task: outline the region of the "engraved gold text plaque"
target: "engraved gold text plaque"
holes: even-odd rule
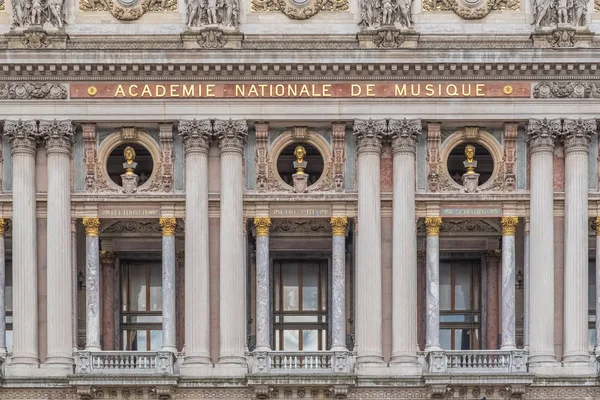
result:
[[[105,206],[101,205],[99,208],[99,218],[121,218],[125,217],[130,218],[159,218],[161,214],[160,206],[153,207],[153,206],[136,207],[118,206]]]

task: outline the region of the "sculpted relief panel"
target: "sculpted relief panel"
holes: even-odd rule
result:
[[[361,20],[360,25],[365,29],[378,29],[383,27],[400,28],[412,28],[412,19],[411,12],[412,0],[360,0],[361,12]]]
[[[423,11],[437,11],[452,10],[463,19],[480,19],[485,17],[493,10],[504,10],[515,11],[520,9],[520,0],[477,0],[473,1],[467,0],[423,0]]]
[[[65,16],[63,8],[64,4],[64,0],[12,0],[12,6],[13,10],[12,17],[12,27],[29,27],[34,26],[41,27],[48,26],[62,28],[65,22]]]
[[[137,20],[148,11],[177,11],[177,0],[80,0],[79,5],[79,10],[84,12],[97,11],[108,11],[117,19],[125,21]]]
[[[187,24],[189,28],[202,28],[207,27],[231,29],[235,29],[239,26],[240,14],[240,7],[239,0],[185,0],[186,8]]]
[[[304,1],[300,0],[252,0],[251,7],[252,11],[259,12],[271,12],[278,11],[292,19],[302,20],[307,19],[315,15],[321,11],[334,12],[347,11],[349,8],[349,0],[308,0]]]
[[[533,4],[534,14],[534,25],[536,30],[558,28],[571,28],[584,27],[586,24],[587,6],[588,2],[585,0],[534,0]]]

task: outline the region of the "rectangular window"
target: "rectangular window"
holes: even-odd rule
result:
[[[325,350],[327,346],[327,339],[328,267],[327,260],[321,261],[305,261],[301,262],[289,261],[274,261],[273,282],[274,316],[273,320],[274,332],[273,336],[275,350],[296,351],[310,351]]]
[[[147,262],[130,261],[121,263],[121,289],[122,297],[121,318],[122,350],[144,351],[157,350],[162,346],[162,267],[161,262]]]
[[[480,348],[481,317],[480,310],[480,263],[476,261],[464,261],[448,262],[440,261],[440,344],[443,349],[450,350],[472,350]]]

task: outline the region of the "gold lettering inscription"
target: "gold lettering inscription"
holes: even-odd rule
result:
[[[118,86],[115,93],[115,97],[126,97],[125,92],[123,88],[123,85],[118,85]]]
[[[362,90],[361,89],[360,85],[354,84],[352,84],[351,89],[351,96],[355,97],[360,96]]]

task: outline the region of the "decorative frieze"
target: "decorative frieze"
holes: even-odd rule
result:
[[[535,85],[533,91],[533,98],[600,98],[600,82],[590,81],[554,81],[552,82],[541,82]]]
[[[42,83],[38,82],[28,83],[18,83],[0,83],[0,100],[16,99],[20,100],[35,99],[50,99],[52,100],[67,99],[67,89],[63,84],[57,83]]]
[[[371,1],[360,1],[361,11],[361,17],[360,26],[364,29],[378,29],[381,27],[388,27],[393,29],[406,28],[412,28],[412,16],[411,14],[412,0],[384,0],[379,2]]]
[[[321,11],[334,12],[341,12],[349,10],[349,0],[311,0],[301,3],[297,3],[292,0],[252,0],[251,5],[252,11],[257,12],[280,12],[291,19],[304,20],[312,17]]]
[[[255,159],[257,171],[256,178],[256,189],[260,192],[266,192],[268,187],[268,175],[269,171],[268,164],[268,147],[269,127],[268,123],[255,123],[256,145],[256,154]]]
[[[332,154],[334,189],[337,192],[342,192],[344,189],[344,179],[345,157],[345,131],[346,127],[345,123],[332,123],[332,148],[333,146]]]
[[[516,142],[518,134],[518,123],[508,123],[504,125],[504,191],[508,191],[511,192],[516,190],[516,174],[515,170],[516,156]]]
[[[569,2],[564,0],[533,0],[534,25],[536,30],[559,28],[559,30],[572,27],[582,27],[586,25],[586,18],[588,11],[588,2],[579,0]]]
[[[473,2],[467,2],[463,0],[423,0],[423,11],[439,11],[452,10],[459,16],[464,19],[481,19],[488,15],[493,10],[512,11],[516,11],[520,10],[520,0],[481,0]]]
[[[31,49],[37,49],[48,48],[52,43],[52,41],[45,31],[40,31],[36,30],[34,31],[28,31],[24,32],[22,37],[21,42],[26,48]]]
[[[79,0],[79,10],[83,12],[109,11],[116,19],[124,21],[131,21],[139,19],[148,11],[158,12],[173,11],[177,11],[177,0],[138,0],[133,2],[133,4],[127,4],[123,3],[119,0]]]

